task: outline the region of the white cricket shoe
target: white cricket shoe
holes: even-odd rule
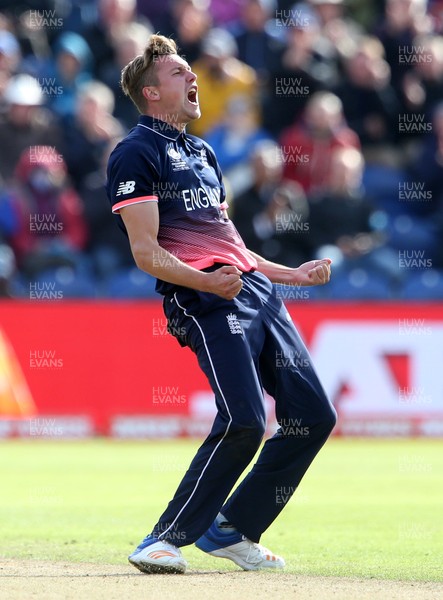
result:
[[[245,570],[258,570],[270,568],[282,568],[286,565],[283,558],[276,555],[268,549],[261,545],[253,542],[244,537],[242,542],[216,550],[209,552],[210,555],[231,560]]]
[[[128,558],[130,563],[142,572],[150,574],[180,574],[185,573],[187,567],[187,563],[183,557],[179,548],[165,541],[159,540],[148,535]]]
[[[245,570],[277,569],[285,567],[285,562],[283,558],[276,555],[268,549],[261,545],[253,542],[236,530],[232,530],[228,533],[223,532],[218,526],[217,521],[214,521],[210,528],[194,543],[198,548],[212,556],[229,559]]]

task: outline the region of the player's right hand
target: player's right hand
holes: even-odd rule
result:
[[[225,299],[230,300],[237,296],[242,288],[243,284],[241,277],[242,272],[236,266],[223,266],[218,269],[207,274],[206,281],[208,286],[206,291],[213,293]]]

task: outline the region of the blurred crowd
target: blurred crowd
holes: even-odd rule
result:
[[[198,78],[202,118],[188,126],[188,132],[201,136],[214,148],[224,173],[231,217],[249,248],[271,260],[294,266],[311,259],[329,255],[334,261],[334,278],[327,287],[312,291],[312,297],[339,299],[443,299],[443,0],[309,0],[295,3],[291,0],[61,0],[0,0],[0,296],[29,298],[72,297],[146,297],[153,294],[153,279],[135,269],[127,242],[114,221],[104,189],[106,161],[112,148],[137,122],[138,112],[119,88],[120,70],[143,49],[152,31],[173,36]]]

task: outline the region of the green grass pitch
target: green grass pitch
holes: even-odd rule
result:
[[[405,580],[442,581],[443,529],[443,442],[436,440],[368,440],[332,439],[326,444],[302,482],[298,490],[278,519],[262,538],[262,543],[286,557],[287,572],[298,574],[370,577]],[[1,520],[0,553],[1,557],[126,564],[126,557],[150,529],[170,498],[198,445],[197,441],[134,442],[103,440],[72,442],[30,441],[13,440],[0,443],[0,508]],[[232,562],[211,558],[191,546],[183,549],[192,569],[237,570]]]

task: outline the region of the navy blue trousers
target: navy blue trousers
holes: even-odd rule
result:
[[[199,449],[168,506],[153,530],[153,535],[179,546],[191,544],[205,532],[220,511],[242,534],[257,543],[261,535],[277,517],[295,490],[312,461],[329,436],[336,422],[336,412],[326,397],[312,364],[311,359],[283,303],[278,299],[268,278],[258,272],[242,274],[243,288],[235,300],[227,301],[213,294],[199,292],[181,287],[164,299],[164,310],[172,329],[181,344],[188,346],[196,355],[200,366],[206,375],[213,391],[218,412],[210,433]],[[252,469],[227,500],[236,482],[253,458],[261,443],[265,429],[264,388],[275,400],[276,419],[280,426],[276,434],[266,441]]]

